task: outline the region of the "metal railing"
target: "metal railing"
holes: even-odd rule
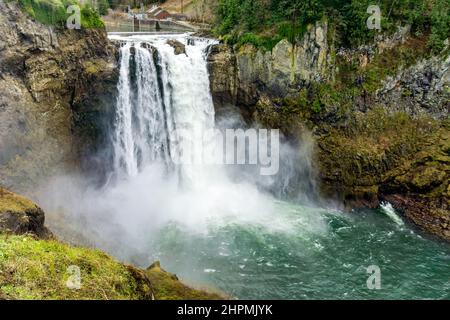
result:
[[[136,20],[104,20],[107,32],[144,32],[167,31],[194,31],[194,29],[184,24],[178,23],[174,21],[164,20],[156,20],[152,19],[142,20],[134,19]]]

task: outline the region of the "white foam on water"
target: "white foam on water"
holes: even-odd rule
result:
[[[380,204],[380,207],[383,213],[387,216],[394,222],[398,225],[400,226],[404,226],[404,224],[403,220],[399,217],[397,213],[390,202],[384,202]]]

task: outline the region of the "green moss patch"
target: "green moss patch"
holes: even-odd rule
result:
[[[356,195],[359,187],[377,187],[374,194],[378,194],[378,189],[383,193],[419,194],[423,198],[433,198],[448,199],[450,164],[450,155],[446,151],[447,145],[450,141],[449,131],[445,128],[445,123],[439,122],[430,118],[422,117],[417,119],[400,112],[391,114],[382,109],[374,109],[365,114],[356,115],[345,128],[329,128],[329,133],[319,138],[318,159],[325,194],[332,192],[336,187],[340,188],[340,193]]]
[[[67,13],[67,8],[72,5],[79,5],[81,9],[81,26],[84,28],[104,28],[104,24],[100,17],[99,12],[93,9],[91,5],[87,4],[82,5],[76,0],[17,0],[22,9],[31,17],[37,21],[47,25],[51,25],[61,27],[65,26],[67,19],[74,13]]]
[[[161,268],[158,261],[146,270],[146,274],[152,283],[155,294],[155,298],[158,300],[219,300],[225,298],[218,294],[194,289],[187,286],[180,282],[176,276],[165,271]]]
[[[145,271],[120,263],[99,250],[71,246],[55,240],[38,240],[34,237],[28,236],[9,235],[0,233],[0,299],[18,299],[33,300],[37,299],[52,300],[71,300],[75,299],[88,300],[166,300],[170,299],[183,300],[224,299],[221,295],[191,288],[180,282],[176,276],[165,271],[157,263]],[[76,279],[79,269],[79,287]]]
[[[29,236],[8,236],[0,233],[0,290],[5,297],[15,299],[138,299],[145,298],[137,289],[139,285],[127,267],[98,250],[74,247],[52,240],[36,240]],[[80,289],[72,289],[67,285],[69,278],[75,274],[71,266],[80,269]]]
[[[36,210],[36,205],[31,201],[25,198],[7,191],[6,189],[0,188],[0,212],[10,212],[23,213],[32,210]]]

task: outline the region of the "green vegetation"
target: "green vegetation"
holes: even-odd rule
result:
[[[117,300],[154,299],[161,300],[174,299],[178,300],[195,299],[223,299],[220,295],[190,288],[179,281],[175,275],[168,273],[159,267],[159,263],[155,264],[146,271],[141,270],[118,262],[99,250],[77,247],[73,247],[55,240],[38,240],[32,236],[25,236],[9,235],[0,233],[0,298],[11,299],[40,299],[59,300],[74,299]],[[71,272],[70,266],[76,266],[80,268],[80,289],[72,289],[67,286],[67,281],[75,274]]]
[[[0,187],[0,212],[16,212],[21,213],[30,210],[36,209],[36,205],[31,201],[25,198],[18,195],[12,193]]]
[[[224,298],[222,295],[216,294],[190,288],[180,282],[176,276],[161,269],[159,262],[156,262],[146,270],[146,274],[153,286],[154,293],[156,300],[181,300],[179,299],[188,300],[219,300]]]
[[[256,119],[262,124],[270,128],[279,128],[285,135],[290,136],[305,125],[311,128],[316,126],[328,128],[329,123],[333,123],[333,131],[340,143],[357,141],[354,136],[349,134],[348,140],[338,137],[339,132],[356,129],[350,123],[355,121],[355,105],[366,105],[371,109],[376,108],[376,92],[381,86],[386,77],[395,75],[402,69],[406,69],[429,55],[431,50],[427,47],[429,36],[424,34],[419,37],[411,37],[401,44],[377,54],[363,64],[360,55],[336,56],[334,61],[336,68],[333,80],[321,82],[310,82],[300,88],[297,94],[282,98],[274,99],[270,102],[259,101],[256,107]],[[365,147],[363,140],[370,134],[360,130],[362,151]],[[402,98],[411,99],[412,93],[405,90],[402,94]],[[406,147],[410,143],[409,139],[413,139],[412,134],[404,139]],[[393,124],[401,125],[397,118],[391,119]],[[366,125],[368,120],[362,118],[357,120]],[[388,117],[378,112],[380,119]],[[353,151],[358,152],[355,147]]]
[[[127,266],[119,263],[100,251],[91,249],[71,247],[65,244],[51,240],[37,240],[29,236],[20,236],[0,234],[0,290],[6,297],[14,299],[140,299],[145,297],[137,289],[139,285]],[[67,269],[72,265],[78,266],[81,271],[81,289],[71,289],[65,284],[71,275]]]
[[[370,62],[365,65],[361,65],[359,56],[353,56],[350,61],[342,57],[336,58],[337,69],[336,80],[332,82],[312,83],[300,90],[297,99],[287,98],[282,101],[283,108],[280,110],[289,110],[289,114],[302,114],[303,117],[310,118],[337,107],[337,115],[342,116],[353,107],[357,99],[363,99],[370,101],[386,77],[395,75],[400,68],[407,68],[429,54],[429,50],[427,46],[428,37],[422,35],[421,37],[411,38],[404,43],[375,56]],[[411,95],[411,93],[403,92],[404,97]]]
[[[108,13],[108,9],[110,8],[110,4],[108,0],[97,0],[98,12],[101,16],[109,14]]]
[[[268,49],[280,38],[287,38],[292,42],[301,37],[306,29],[307,25],[315,22],[325,17],[335,26],[341,45],[352,46],[359,45],[371,41],[378,31],[367,29],[366,22],[370,15],[367,11],[368,6],[374,4],[372,0],[220,0],[217,10],[217,21],[215,32],[231,44],[251,43],[260,47]],[[424,1],[410,0],[381,0],[376,2],[381,7],[382,18],[381,25],[383,32],[393,32],[398,24],[409,24],[417,35],[427,32],[431,33],[429,45],[435,51],[442,50],[444,41],[450,34],[450,0],[428,0]]]
[[[104,24],[99,14],[105,14],[107,11],[107,1],[100,1],[99,10],[94,10],[93,7],[88,4],[81,5],[77,0],[18,0],[18,2],[25,12],[34,19],[44,24],[53,26],[64,27],[67,20],[73,13],[67,13],[67,8],[72,5],[80,5],[81,11],[81,24],[82,28],[103,28]]]
[[[59,300],[72,299],[93,299],[97,300],[138,299],[142,300],[159,299],[221,299],[220,295],[191,288],[181,283],[176,276],[161,269],[159,263],[155,263],[146,271],[119,262],[99,250],[71,246],[53,239],[39,239],[37,234],[15,235],[9,232],[0,232],[0,299],[55,299]],[[37,209],[36,204],[29,200],[0,187],[0,214],[7,212],[18,213]],[[80,272],[80,288],[71,288],[67,285],[73,282],[75,273],[73,267],[78,267]]]
[[[358,187],[374,187],[382,183],[388,182],[393,186],[420,192],[432,197],[446,196],[448,183],[445,182],[446,173],[449,169],[450,157],[447,151],[450,144],[449,130],[445,128],[445,124],[427,117],[414,118],[402,112],[390,113],[383,108],[375,108],[364,114],[354,114],[344,128],[329,128],[328,134],[324,135],[319,141],[320,148],[325,151],[319,154],[321,170],[327,179],[332,180],[339,176],[340,183],[353,190],[352,195]]]
[[[450,30],[450,0],[442,1],[437,1],[437,3],[433,8],[431,18],[431,33],[429,45],[436,51],[441,51],[444,46],[444,41],[449,38]]]

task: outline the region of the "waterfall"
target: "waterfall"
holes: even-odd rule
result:
[[[114,168],[117,175],[123,178],[135,176],[148,164],[158,161],[165,163],[167,167],[174,166],[173,157],[189,154],[194,158],[202,157],[203,148],[201,139],[193,136],[196,132],[214,127],[214,107],[210,91],[206,60],[209,47],[214,41],[203,39],[196,42],[183,36],[176,39],[186,47],[186,53],[176,55],[173,47],[167,43],[168,36],[154,36],[143,39],[135,38],[124,43],[120,50],[120,76],[118,84],[118,95],[116,110],[114,139]],[[183,164],[177,166],[177,171],[184,180],[197,181],[201,169],[191,165]],[[183,137],[177,136],[182,129]]]
[[[311,156],[314,142],[309,134],[302,137],[301,147],[281,143],[279,175],[260,177],[257,167],[193,165],[174,161],[177,155],[188,153],[196,158],[212,151],[206,142],[195,135],[195,130],[245,128],[246,122],[230,113],[223,119],[215,116],[209,85],[206,60],[211,40],[193,39],[184,35],[166,35],[134,36],[116,38],[122,43],[120,50],[120,75],[113,132],[114,174],[118,180],[100,189],[83,176],[63,175],[53,179],[40,188],[37,199],[49,216],[46,222],[61,240],[93,246],[104,250],[123,261],[144,268],[157,261],[187,281],[209,287],[215,287],[240,299],[327,299],[339,297],[351,299],[380,298],[379,292],[388,293],[387,298],[433,298],[446,299],[450,290],[448,282],[450,250],[407,227],[390,204],[383,204],[381,211],[390,218],[364,210],[354,216],[339,211],[319,208],[315,205],[300,205],[295,199],[296,185],[314,189]],[[392,280],[383,282],[383,290],[369,290],[363,285],[367,278],[366,267],[382,263],[383,279]],[[176,55],[173,47],[167,44],[167,39],[175,39],[186,45],[186,54]],[[431,278],[432,284],[424,286]]]
[[[117,172],[119,169],[129,175],[133,175],[137,174],[137,164],[135,158],[132,124],[132,103],[130,77],[130,72],[129,68],[130,64],[130,44],[126,44],[121,48],[120,75],[118,86],[118,91],[119,93],[117,101],[115,125],[116,125],[114,140],[114,166]]]

